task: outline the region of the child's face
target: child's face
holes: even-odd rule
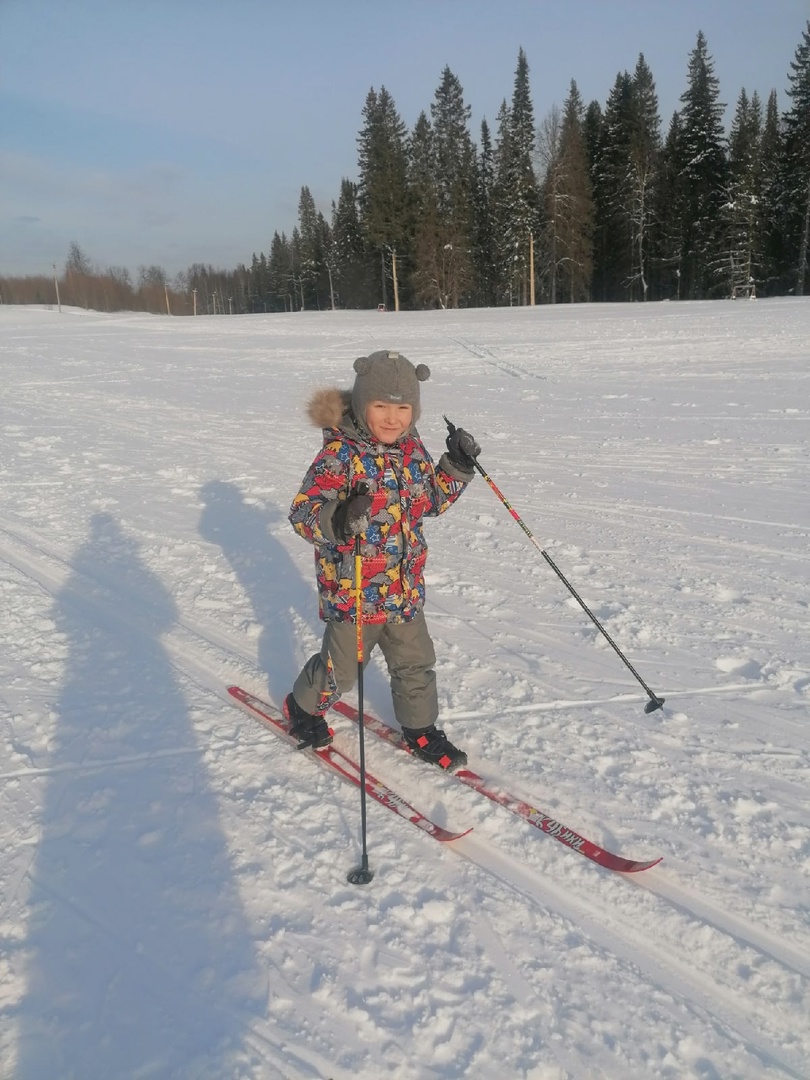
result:
[[[368,429],[375,438],[385,444],[392,444],[398,440],[411,425],[413,418],[413,409],[412,405],[397,404],[380,401],[372,401],[367,405],[365,418]]]

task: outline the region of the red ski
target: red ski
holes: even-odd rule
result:
[[[447,774],[518,816],[526,820],[533,826],[604,868],[621,873],[633,873],[646,870],[660,863],[663,857],[645,861],[633,860],[614,854],[599,847],[550,816],[526,802],[495,787],[487,780],[467,768],[461,768]],[[392,744],[410,753],[410,749],[397,731],[375,717],[364,712],[364,724],[367,729]],[[359,718],[357,711],[341,700],[334,707],[337,712],[357,722]]]
[[[434,823],[366,770],[365,779],[365,792],[382,805],[412,823],[418,828],[438,841],[445,842],[455,841],[472,830],[459,833],[452,832]],[[228,686],[228,692],[235,702],[270,729],[281,736],[292,745],[297,745],[297,740],[289,734],[289,722],[281,712],[259,698],[237,686]],[[361,783],[359,764],[333,745],[311,750],[323,767],[338,774],[359,788]]]

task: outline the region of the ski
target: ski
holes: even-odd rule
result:
[[[601,848],[544,812],[521,799],[497,788],[484,778],[467,768],[460,768],[447,774],[528,822],[534,827],[604,868],[621,873],[635,873],[649,869],[662,861],[662,857],[644,861],[628,859]],[[364,711],[364,724],[366,729],[390,743],[411,754],[410,749],[399,733],[380,720]],[[335,711],[356,722],[360,719],[358,712],[345,702],[341,701],[334,706]]]
[[[365,791],[372,798],[399,816],[409,821],[422,831],[440,842],[451,842],[467,834],[470,830],[459,833],[450,831],[434,823],[366,770]],[[249,692],[237,686],[230,686],[226,689],[232,700],[293,746],[297,746],[297,741],[289,732],[289,723],[283,713]],[[336,773],[359,788],[361,783],[358,763],[332,744],[325,747],[312,749],[311,752],[322,766]]]

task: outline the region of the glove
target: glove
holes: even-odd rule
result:
[[[363,493],[353,493],[343,502],[339,505],[332,518],[332,527],[335,534],[344,544],[350,543],[354,537],[367,531],[370,525],[372,500],[370,495]]]
[[[463,470],[472,471],[475,467],[475,460],[481,451],[481,447],[472,435],[463,429],[450,424],[450,431],[446,441],[447,451],[451,462],[457,467]]]

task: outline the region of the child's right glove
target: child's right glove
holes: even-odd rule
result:
[[[332,528],[336,537],[344,544],[350,543],[355,537],[367,531],[370,526],[372,498],[369,494],[355,492],[339,505],[332,516]]]
[[[481,451],[481,447],[472,435],[465,430],[451,425],[451,429],[446,441],[447,451],[451,462],[460,469],[471,471],[475,469],[475,460]]]

